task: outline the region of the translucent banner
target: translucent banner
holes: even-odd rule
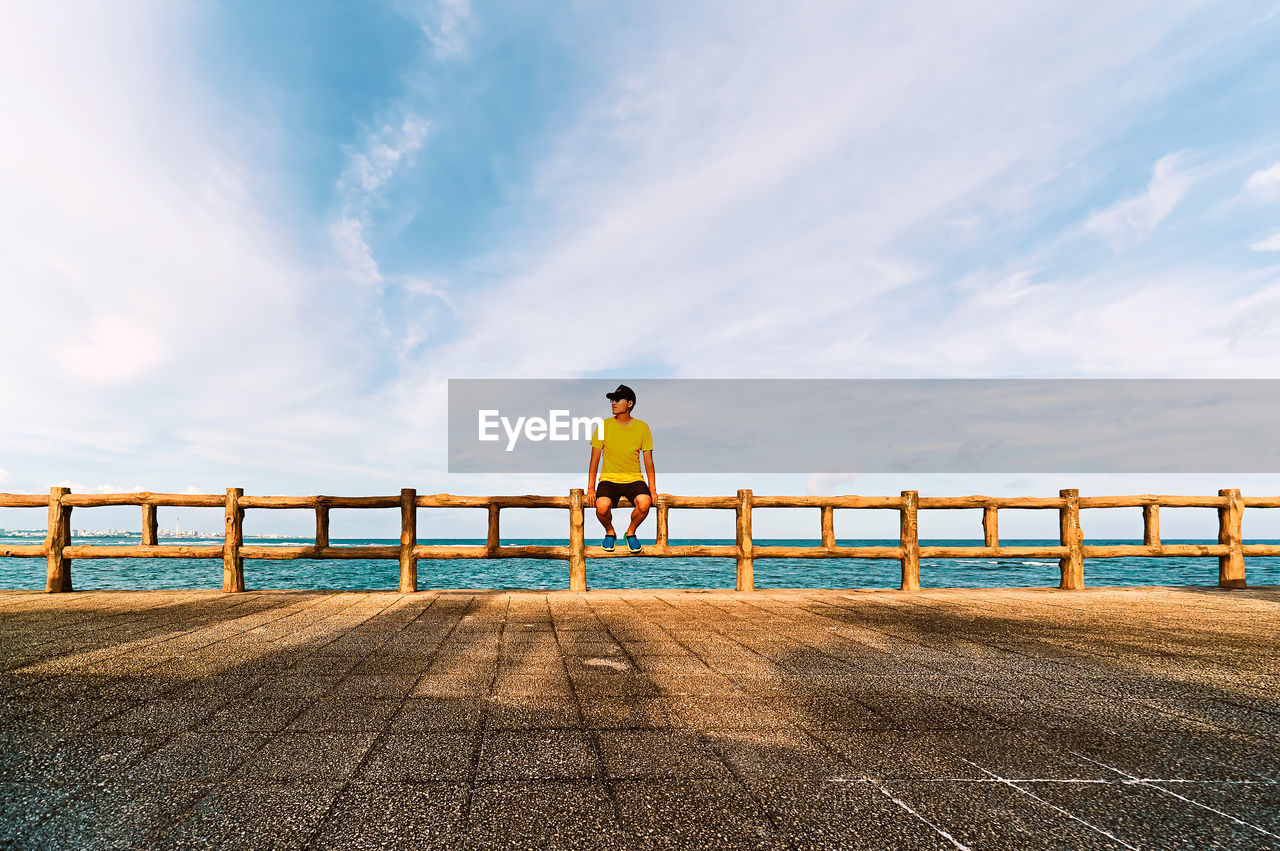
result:
[[[448,381],[448,468],[451,473],[586,473],[593,427],[613,415],[606,395],[625,383],[637,400],[631,415],[647,423],[653,436],[655,466],[663,473],[1272,473],[1280,471],[1280,381],[1268,379],[629,379],[458,379]]]

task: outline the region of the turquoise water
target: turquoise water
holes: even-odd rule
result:
[[[78,589],[192,589],[221,587],[222,563],[216,559],[88,559],[72,561],[73,584]],[[398,563],[393,560],[297,560],[245,560],[246,585],[250,588],[372,590],[398,587]],[[733,588],[737,577],[734,559],[650,558],[639,557],[587,559],[589,588]],[[418,563],[419,588],[563,589],[568,587],[568,562],[560,560],[501,559],[423,560]],[[901,568],[897,560],[859,559],[755,559],[755,579],[757,588],[897,588]],[[920,571],[921,587],[1056,587],[1059,577],[1057,559],[922,559]],[[1217,557],[1086,559],[1085,582],[1091,586],[1161,585],[1216,585]],[[45,580],[44,558],[0,558],[0,589],[44,589]],[[1247,558],[1246,573],[1249,585],[1280,585],[1280,558]],[[246,538],[246,543],[270,545],[310,545],[311,538]],[[333,545],[397,545],[399,540],[383,539],[335,539]],[[817,545],[817,540],[758,539],[756,545]],[[91,539],[103,545],[138,544],[137,535]],[[898,540],[840,540],[838,545],[894,546]],[[220,539],[164,539],[166,544],[220,545]],[[924,545],[977,545],[981,541],[954,539],[921,540]],[[503,539],[503,544],[567,544],[557,539]],[[1004,545],[1057,545],[1057,539],[1003,540]],[[420,540],[425,544],[484,544],[482,539]],[[732,540],[672,540],[672,544],[733,544]],[[0,543],[39,544],[38,538],[0,538]],[[1140,544],[1140,540],[1090,540],[1089,544]],[[1164,543],[1206,543],[1202,541],[1169,540]]]

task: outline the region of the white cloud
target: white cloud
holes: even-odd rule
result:
[[[365,233],[370,226],[370,209],[388,183],[402,168],[412,163],[414,156],[422,146],[430,127],[429,123],[409,112],[397,123],[384,125],[367,136],[361,150],[349,154],[347,165],[337,183],[337,190],[341,203],[341,215],[330,227],[330,235],[336,253],[344,265],[350,280],[363,285],[383,285],[383,279]]]
[[[358,219],[344,216],[332,225],[330,231],[338,256],[344,261],[350,277],[354,281],[361,284],[374,285],[381,284],[383,280],[375,260],[364,236],[364,224]]]
[[[1085,225],[1086,230],[1100,234],[1118,249],[1144,239],[1172,212],[1194,181],[1188,173],[1177,171],[1179,154],[1170,154],[1159,159],[1154,166],[1152,178],[1143,194],[1118,202],[1110,208],[1091,215]]]
[[[1268,200],[1280,197],[1280,163],[1277,163],[1268,168],[1254,172],[1245,182],[1245,189],[1262,198]]]
[[[1266,252],[1280,251],[1280,230],[1267,237],[1249,246],[1255,251]]]
[[[0,482],[5,481],[9,475],[7,471],[3,469],[0,469]]]
[[[471,9],[470,0],[439,0],[432,19],[422,24],[422,30],[430,42],[435,56],[438,60],[445,61],[465,57],[468,53],[469,47],[465,31],[467,26],[471,21]]]
[[[362,194],[378,193],[402,165],[412,162],[412,156],[422,147],[431,125],[421,118],[411,113],[403,118],[398,125],[388,125],[371,134],[364,146],[364,150],[352,154],[338,186],[348,198]]]

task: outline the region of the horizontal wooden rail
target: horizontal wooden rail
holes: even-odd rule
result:
[[[349,560],[370,559],[395,559],[399,557],[399,547],[387,545],[372,545],[343,547],[287,546],[270,546],[244,545],[240,547],[240,558],[271,560],[283,560],[299,558],[320,559],[345,559]]]
[[[47,507],[51,498],[47,495],[30,495],[22,494],[0,493],[0,507]]]
[[[285,509],[346,508],[356,509],[379,508],[399,508],[401,498],[394,496],[345,497],[321,496],[293,497],[258,496],[244,496],[239,498],[238,503],[242,508]],[[219,498],[218,507],[223,504]]]
[[[112,558],[222,558],[224,547],[220,545],[202,546],[167,545],[151,546],[131,546],[69,545],[63,548],[63,554],[66,558],[85,559]]]
[[[947,497],[923,497],[919,499],[919,509],[968,509],[992,507],[1001,508],[1045,509],[1060,509],[1066,504],[1066,500],[1059,498],[1020,497],[1014,498],[1000,498],[975,495],[971,496]]]
[[[1227,497],[1198,496],[1179,496],[1140,495],[1136,496],[1116,496],[1082,497],[1079,501],[1080,508],[1115,508],[1153,506],[1171,507],[1214,508],[1226,506],[1228,502]]]
[[[1020,558],[1060,558],[1069,554],[1069,546],[1037,546],[1028,547],[1006,546],[934,546],[923,545],[919,547],[920,558],[965,558],[969,557],[988,558],[1013,557]]]
[[[918,590],[920,558],[1058,558],[1062,589],[1084,588],[1084,559],[1132,557],[1216,557],[1219,561],[1219,587],[1245,587],[1245,556],[1280,557],[1280,544],[1244,544],[1241,536],[1244,508],[1280,508],[1280,497],[1243,497],[1237,489],[1221,489],[1216,496],[1136,495],[1082,497],[1074,490],[1062,490],[1057,497],[1000,497],[982,496],[919,497],[916,491],[904,491],[898,496],[757,496],[744,488],[735,497],[656,495],[656,544],[643,548],[643,558],[734,558],[737,563],[737,589],[752,590],[754,559],[893,559],[902,562],[902,589]],[[610,553],[585,544],[584,517],[595,509],[581,489],[564,496],[526,495],[494,496],[420,494],[409,488],[394,496],[253,496],[231,487],[224,495],[155,493],[75,494],[56,486],[46,495],[0,493],[0,508],[46,508],[49,518],[45,540],[39,545],[0,544],[0,557],[47,559],[47,592],[70,591],[72,559],[131,558],[222,558],[225,591],[244,591],[244,560],[339,559],[398,559],[401,591],[416,591],[418,560],[518,558],[568,560],[570,590],[586,590],[586,559],[634,557],[624,546]],[[140,505],[143,520],[140,545],[71,544],[71,513],[74,508]],[[401,509],[400,545],[332,546],[329,534],[330,509]],[[316,532],[314,545],[245,545],[243,538],[243,516],[248,509],[307,509],[316,512]],[[422,544],[416,539],[419,508],[483,508],[489,512],[485,545]],[[226,531],[221,545],[159,545],[156,514],[157,507],[223,508]],[[514,508],[568,509],[570,516],[569,545],[501,545],[500,511]],[[753,511],[764,508],[819,509],[820,545],[755,545],[751,529]],[[897,546],[841,546],[836,541],[833,512],[835,508],[895,510],[900,514],[900,534]],[[670,544],[668,514],[671,508],[735,510],[736,530],[734,545]],[[919,510],[982,509],[983,545],[922,545],[917,534]],[[1059,513],[1060,539],[1058,545],[1008,546],[999,543],[998,512],[1002,509],[1053,509]],[[1142,508],[1143,544],[1086,544],[1080,525],[1080,510],[1099,508]],[[1219,516],[1217,543],[1162,544],[1159,519],[1163,507],[1214,508]]]
[[[182,494],[172,494],[142,492],[138,493],[94,494],[68,494],[61,503],[70,507],[98,507],[124,505],[160,506],[173,507],[202,507],[221,508],[224,504],[224,497],[216,495]]]
[[[1188,557],[1225,556],[1230,554],[1230,546],[1219,544],[1163,544],[1161,545],[1084,545],[1082,549],[1085,557],[1090,558],[1141,557]]]
[[[792,507],[821,507],[860,509],[901,509],[904,503],[903,497],[850,496],[753,496],[754,508]],[[698,498],[683,497],[681,500]],[[734,507],[731,505],[719,507]]]
[[[14,545],[0,544],[0,557],[45,557],[47,553],[45,545]]]

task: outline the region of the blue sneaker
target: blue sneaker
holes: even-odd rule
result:
[[[626,538],[630,553],[637,553],[641,552],[641,546],[637,536],[635,535],[627,535]]]
[[[606,534],[603,539],[602,544],[602,549],[606,552],[613,552],[615,548],[616,535],[610,534]]]

